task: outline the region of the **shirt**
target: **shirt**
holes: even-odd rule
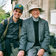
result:
[[[11,38],[15,39],[19,38],[19,30],[20,18],[17,22],[13,22],[12,18],[11,16],[10,20],[7,32],[6,36],[7,38]]]

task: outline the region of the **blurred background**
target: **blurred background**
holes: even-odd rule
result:
[[[11,0],[0,0],[0,22],[4,19],[5,19],[11,16],[12,12],[11,13],[12,10],[12,6],[11,8],[12,3],[11,5]]]
[[[28,12],[30,6],[32,5],[30,4],[34,4],[35,2],[35,4],[40,6],[40,7],[45,11],[41,13],[40,16],[42,18],[46,20],[46,22],[47,20],[49,24],[50,36],[51,41],[50,42],[50,48],[52,52],[52,55],[49,56],[56,56],[56,0],[0,0],[0,22],[4,19],[9,18],[13,13],[13,11],[12,11],[15,5],[18,4],[22,4],[24,6],[24,10],[22,16],[20,17],[24,20],[32,15]]]

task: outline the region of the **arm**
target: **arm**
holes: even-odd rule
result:
[[[48,23],[46,20],[44,27],[44,39],[42,43],[41,48],[42,48],[47,51],[49,47],[50,41],[50,35]]]
[[[0,56],[3,56],[3,51],[2,53],[3,49],[2,48],[1,37],[4,31],[4,25],[0,23]]]
[[[18,54],[18,56],[21,56],[19,55],[23,56],[21,55],[22,53],[23,55],[24,56],[26,45],[26,40],[27,42],[26,37],[27,37],[26,28],[26,24],[24,20],[23,23],[21,31],[20,39],[20,43],[19,50],[20,50]]]
[[[2,36],[5,29],[3,24],[0,23],[0,51],[2,51],[2,47],[1,40],[1,36]]]
[[[49,22],[45,22],[44,27],[44,39],[41,45],[41,49],[38,51],[37,55],[43,55],[45,50],[46,51],[47,51],[49,47],[50,40],[50,36],[48,23]]]

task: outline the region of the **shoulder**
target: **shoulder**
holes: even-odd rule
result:
[[[7,21],[7,19],[5,19],[1,21],[2,22],[0,23],[4,25]]]
[[[19,19],[19,20],[22,24],[23,20],[23,19]]]
[[[27,26],[30,20],[30,18],[25,18],[27,19],[23,20],[23,24],[21,25],[26,25]]]
[[[47,23],[49,22],[44,19],[40,18],[40,19],[43,23]]]
[[[24,19],[19,19],[19,25],[22,26],[23,20]]]
[[[31,18],[32,17],[27,18],[24,20],[22,21],[24,22],[28,22],[32,19]]]
[[[23,19],[20,19],[20,21],[23,21]]]

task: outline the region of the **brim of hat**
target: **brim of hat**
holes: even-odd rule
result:
[[[43,12],[45,11],[40,8],[37,8],[41,11],[39,12]],[[33,9],[29,9],[29,13],[34,9],[36,8],[31,8]]]
[[[23,12],[21,8],[16,7],[13,9],[19,9]]]

